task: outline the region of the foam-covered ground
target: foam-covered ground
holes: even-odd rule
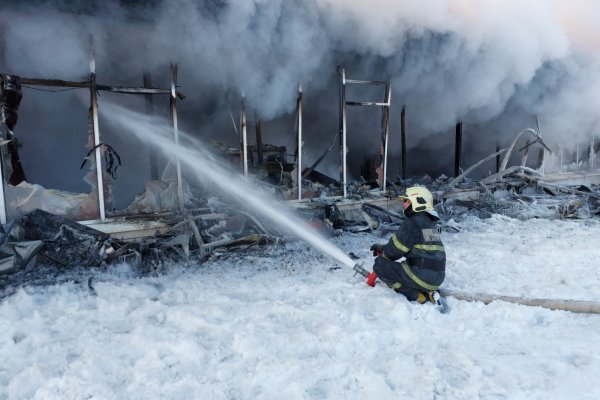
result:
[[[87,280],[23,287],[0,301],[0,399],[372,399],[401,398],[428,399],[600,399],[600,317],[497,302],[486,305],[449,299],[450,313],[441,315],[433,306],[412,304],[385,287],[370,288],[345,265],[320,255],[302,243],[291,243],[259,251],[223,254],[200,266],[175,267],[163,276],[139,278],[124,265],[94,277],[95,296],[87,287]],[[600,223],[594,220],[580,221],[516,220],[499,216],[484,220],[467,220],[458,225],[460,232],[443,234],[448,256],[446,288],[463,291],[559,299],[600,300],[599,240]],[[346,252],[354,252],[370,264],[369,244],[387,240],[377,234],[345,234],[332,240]]]

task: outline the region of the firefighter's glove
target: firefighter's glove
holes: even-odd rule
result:
[[[383,246],[379,244],[373,244],[370,248],[374,257],[376,257],[380,256],[383,252]]]
[[[372,272],[368,275],[367,280],[367,285],[374,287],[376,283],[377,277],[376,273],[374,272]]]

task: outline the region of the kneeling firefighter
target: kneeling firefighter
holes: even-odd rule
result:
[[[402,294],[410,301],[416,301],[423,303],[429,301],[435,303],[438,295],[436,291],[444,280],[446,259],[444,246],[441,240],[438,224],[439,218],[433,207],[433,196],[427,188],[420,186],[406,188],[406,194],[402,196],[404,213],[406,219],[385,245],[375,244],[370,248],[376,258],[373,268],[367,279],[368,285],[373,286],[378,278],[395,291]],[[404,257],[400,263],[396,261]]]

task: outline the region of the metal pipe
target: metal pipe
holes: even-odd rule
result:
[[[391,101],[391,85],[388,79],[385,89],[385,100],[388,106],[384,106],[382,110],[383,120],[383,133],[382,131],[383,139],[383,171],[382,188],[382,192],[386,192],[387,176],[387,166],[388,144],[389,120],[390,107]]]
[[[352,101],[348,101],[347,100],[346,105],[351,106],[378,106],[382,107],[391,105],[387,102],[384,103],[380,102],[374,102]]]
[[[24,85],[31,85],[53,87],[85,88],[90,88],[91,84],[90,81],[71,81],[55,79],[22,78],[21,78],[21,83]],[[168,89],[153,88],[151,87],[146,88],[115,86],[105,85],[96,83],[96,91],[107,91],[128,94],[145,94],[149,95],[162,94],[170,94],[172,90]],[[181,93],[177,91],[177,97],[184,100],[185,96]]]
[[[95,49],[92,35],[90,38],[90,74],[89,78],[90,82],[90,90],[92,114],[94,140],[95,152],[95,163],[97,179],[97,184],[98,202],[100,218],[103,222],[106,218],[105,211],[105,204],[103,178],[100,144],[101,144],[99,131],[98,112],[98,108],[96,86],[95,59]]]
[[[171,86],[170,99],[170,106],[173,123],[174,144],[179,145],[178,121],[177,115],[176,102],[177,96],[176,92],[177,76],[177,64],[171,64],[170,69]],[[176,162],[177,195],[179,209],[182,213],[185,210],[184,205],[183,189],[182,184],[181,161],[177,157]]]
[[[346,118],[346,111],[345,88],[345,71],[343,68],[341,71],[342,103],[342,140],[341,144],[342,158],[342,176],[343,198],[347,198],[347,141]]]
[[[298,196],[298,200],[301,201],[302,199],[302,147],[303,143],[302,132],[302,87],[300,83],[298,86],[297,115],[298,120],[297,124],[298,134],[297,133],[298,140],[297,147],[298,151],[296,163],[297,163],[297,178]]]
[[[346,83],[357,84],[377,85],[385,85],[389,82],[387,81],[367,80],[362,80],[348,79],[347,78]]]

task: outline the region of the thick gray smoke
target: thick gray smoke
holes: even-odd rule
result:
[[[272,124],[273,132],[264,132],[271,143],[291,145],[296,87],[301,81],[305,95],[306,164],[311,164],[329,145],[337,129],[338,95],[336,65],[344,65],[350,77],[358,79],[392,79],[393,86],[390,134],[391,158],[399,155],[399,123],[401,106],[406,105],[412,161],[409,172],[433,174],[452,171],[452,155],[446,150],[453,142],[453,128],[458,121],[464,121],[466,162],[474,162],[495,150],[496,143],[506,146],[518,131],[535,125],[536,115],[546,140],[568,148],[597,134],[600,90],[600,2],[593,0],[452,0],[432,2],[413,0],[303,0],[231,0],[127,1],[115,2],[59,2],[39,1],[33,5],[5,4],[0,10],[0,72],[30,77],[84,80],[88,72],[88,36],[95,36],[98,82],[115,85],[141,86],[142,72],[151,71],[154,86],[168,87],[168,64],[179,63],[179,85],[188,98],[180,104],[182,126],[200,135],[234,143],[235,137],[228,107],[238,116],[240,94],[245,93],[250,110]],[[70,170],[80,160],[86,133],[87,104],[85,92],[78,98],[68,93],[38,93],[26,88],[16,134],[23,138],[25,167],[34,170],[44,156],[27,154],[65,141],[65,146],[74,149],[72,159],[48,160],[47,164],[60,166],[60,171]],[[379,113],[351,110],[349,150],[359,147],[367,136],[378,137]],[[76,174],[47,174],[48,168],[30,173],[41,183],[59,186],[58,181],[81,180]],[[145,167],[145,155],[137,152],[123,161],[141,169]],[[354,91],[352,97],[383,97],[382,93]],[[168,102],[158,101],[157,112],[167,114]],[[106,133],[115,142],[124,140],[116,133]],[[143,108],[142,98],[132,102]],[[81,189],[74,183],[65,189]]]

